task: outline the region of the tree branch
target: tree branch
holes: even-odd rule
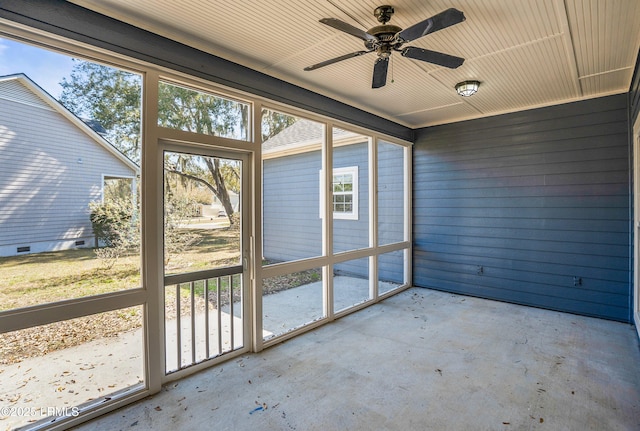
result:
[[[219,198],[219,192],[215,187],[205,180],[199,177],[186,173],[173,169],[165,169],[167,172],[176,174],[185,178],[187,178],[198,182],[205,185],[208,188]]]

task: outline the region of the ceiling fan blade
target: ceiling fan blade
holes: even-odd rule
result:
[[[402,50],[401,54],[405,57],[436,64],[453,69],[461,66],[464,62],[464,58],[462,58],[439,52],[424,49],[415,47],[407,47]]]
[[[464,13],[454,8],[450,8],[410,27],[398,33],[398,38],[403,40],[404,42],[408,42],[429,34],[459,23],[466,19]]]
[[[376,39],[374,36],[361,29],[360,29],[340,20],[333,18],[322,18],[319,22],[359,38],[365,41],[375,41]]]
[[[347,54],[331,59],[309,66],[304,68],[305,71],[310,71],[332,64],[344,60],[362,55],[372,52],[372,50],[368,51],[359,51]]]
[[[376,61],[374,66],[373,75],[372,88],[378,88],[382,87],[386,85],[387,74],[389,61],[389,57],[378,57]]]

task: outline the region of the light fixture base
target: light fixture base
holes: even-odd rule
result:
[[[455,87],[456,91],[460,96],[467,97],[471,96],[477,92],[480,84],[480,82],[475,80],[469,80],[462,82],[458,83]]]

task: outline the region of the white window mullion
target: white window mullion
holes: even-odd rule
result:
[[[321,176],[321,190],[324,190],[320,207],[323,209],[322,217],[323,221],[322,226],[322,237],[323,245],[322,250],[323,256],[328,257],[328,264],[323,267],[323,302],[324,314],[329,321],[334,319],[334,310],[333,306],[334,302],[333,287],[333,233],[332,184],[332,178],[325,173],[332,171],[333,161],[333,134],[330,132],[334,129],[331,124],[325,124],[323,144],[323,156]]]
[[[404,148],[404,207],[404,241],[410,243],[412,236],[412,212],[411,208],[412,196],[412,149],[409,145]],[[404,282],[410,286],[412,283],[412,247],[410,246],[404,250]]]
[[[262,284],[263,277],[262,270],[263,253],[264,249],[262,229],[262,196],[263,192],[262,187],[263,170],[262,157],[262,125],[260,119],[262,118],[263,104],[255,102],[253,106],[253,137],[256,143],[256,150],[253,161],[253,194],[254,198],[252,211],[253,217],[253,230],[254,236],[251,244],[252,256],[253,278],[251,281],[251,299],[252,333],[251,335],[253,351],[258,352],[263,349],[263,306],[262,299],[263,295]]]
[[[160,391],[165,368],[164,339],[164,297],[163,260],[163,207],[162,188],[163,180],[162,155],[158,148],[158,90],[159,74],[153,70],[144,74],[143,95],[142,142],[141,211],[142,223],[141,242],[143,265],[142,269],[143,285],[148,294],[144,328],[145,332],[146,374],[149,389],[152,393]]]
[[[374,255],[370,257],[369,268],[370,298],[377,299],[378,295],[378,255],[377,251],[378,241],[378,198],[377,194],[378,186],[378,154],[377,149],[378,143],[378,139],[369,138],[368,146],[369,180],[369,246],[375,250]]]

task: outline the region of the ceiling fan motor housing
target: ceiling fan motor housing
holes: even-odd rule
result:
[[[383,25],[376,26],[366,31],[377,38],[381,41],[391,41],[395,36],[399,32],[403,29],[401,27],[389,24],[385,24]]]

